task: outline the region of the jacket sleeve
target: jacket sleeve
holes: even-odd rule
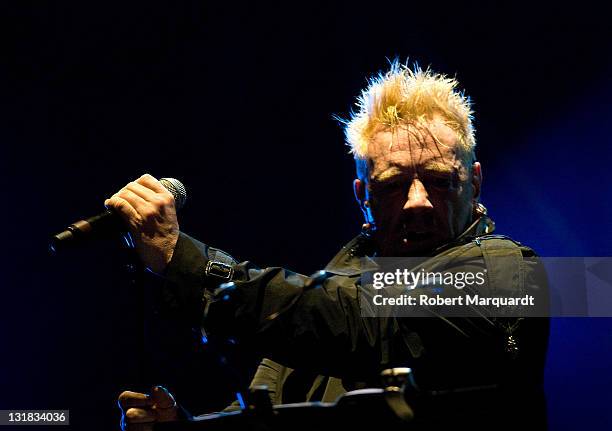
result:
[[[233,338],[249,350],[293,368],[309,369],[322,374],[341,376],[363,373],[363,369],[378,370],[380,361],[380,322],[376,319],[365,319],[360,316],[357,289],[353,284],[336,283],[322,273],[309,277],[279,267],[259,268],[249,262],[238,263],[228,255],[181,233],[171,261],[164,275],[166,282],[166,302],[178,307],[193,326],[202,326],[210,338]],[[233,272],[231,282],[219,276],[207,273],[206,269],[210,262],[220,261],[228,262]]]

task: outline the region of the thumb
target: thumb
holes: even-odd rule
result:
[[[168,390],[161,386],[156,386],[152,388],[151,394],[151,398],[154,404],[153,408],[159,422],[175,421],[178,420],[178,408],[173,396],[168,391]]]
[[[151,400],[155,406],[159,409],[165,409],[175,407],[176,405],[174,398],[167,389],[162,386],[153,386],[151,393]]]

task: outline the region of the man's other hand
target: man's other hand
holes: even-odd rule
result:
[[[178,420],[178,408],[172,395],[164,388],[160,386],[156,386],[151,389],[151,394],[146,394],[128,391],[125,391],[119,395],[118,403],[122,413],[121,424],[121,429],[125,431],[152,431],[153,427],[156,422],[165,422]]]
[[[105,205],[119,214],[125,221],[133,238],[138,252],[143,263],[153,271],[157,273],[163,272],[172,257],[179,235],[179,228],[173,195],[155,178],[147,173],[136,180],[129,183],[110,198],[105,201]]]

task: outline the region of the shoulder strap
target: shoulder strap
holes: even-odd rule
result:
[[[474,239],[474,241],[479,247],[483,256],[486,265],[487,275],[490,287],[493,292],[500,290],[510,290],[516,292],[522,292],[524,289],[524,275],[522,270],[523,260],[523,255],[519,244],[507,237],[500,235],[485,235]]]

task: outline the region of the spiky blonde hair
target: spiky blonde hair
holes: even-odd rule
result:
[[[367,159],[369,141],[380,128],[391,129],[404,125],[423,126],[437,116],[441,117],[447,126],[456,131],[462,152],[466,159],[473,159],[475,141],[471,103],[469,97],[457,89],[458,83],[455,79],[433,72],[429,68],[423,71],[418,65],[412,69],[406,64],[402,64],[394,59],[388,72],[379,74],[368,81],[368,85],[357,99],[358,112],[352,112],[349,120],[344,121],[346,141],[357,161]]]

